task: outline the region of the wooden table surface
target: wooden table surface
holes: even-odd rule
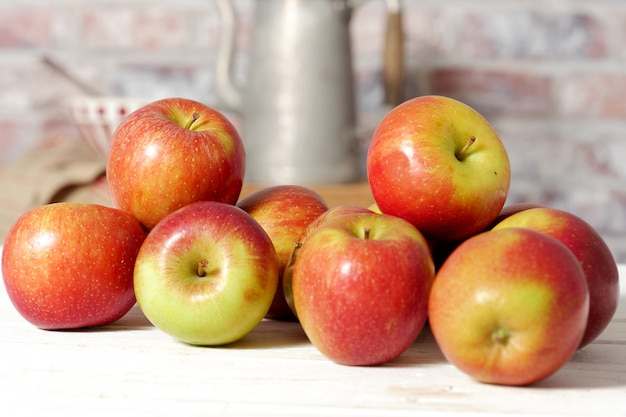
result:
[[[611,324],[594,343],[577,352],[570,362],[549,378],[531,387],[509,387],[485,385],[474,381],[446,362],[428,330],[424,331],[412,346],[395,361],[379,367],[349,367],[336,364],[323,357],[310,343],[297,323],[266,320],[239,342],[220,348],[194,347],[178,342],[152,326],[136,306],[118,322],[98,329],[75,331],[42,331],[24,321],[17,313],[0,284],[0,408],[3,416],[29,415],[40,411],[43,415],[170,416],[447,416],[497,415],[518,416],[626,416],[626,311],[624,304],[626,293],[622,291],[620,308]],[[626,277],[626,267],[620,264],[620,273]]]

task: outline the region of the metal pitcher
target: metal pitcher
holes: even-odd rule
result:
[[[246,85],[241,90],[233,84],[231,75],[236,26],[235,16],[231,0],[216,0],[221,14],[222,33],[216,73],[218,94],[228,107],[241,113],[243,121],[242,135],[247,155],[246,181],[259,184],[327,184],[353,182],[361,176],[356,128],[355,100],[351,44],[349,26],[354,2],[346,0],[260,0],[256,2]],[[397,51],[400,39],[395,39]]]

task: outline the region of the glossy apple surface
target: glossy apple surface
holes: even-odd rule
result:
[[[496,230],[513,227],[520,227],[532,229],[549,235],[557,239],[567,246],[574,254],[582,266],[589,287],[590,297],[590,308],[589,317],[585,334],[579,347],[584,347],[597,338],[611,321],[617,309],[619,298],[619,275],[617,265],[610,249],[600,234],[587,222],[572,213],[548,207],[531,207],[508,216],[495,225],[492,230]]]
[[[497,217],[507,198],[510,182],[510,165],[506,150],[498,135],[487,120],[474,109],[459,101],[443,96],[421,96],[407,101],[392,109],[381,121],[374,133],[367,154],[367,174],[373,197],[381,212],[402,218],[413,224],[430,240],[460,240],[482,231]]]
[[[572,252],[563,244],[550,236],[529,229],[511,228],[481,233],[466,240],[450,255],[436,275],[429,300],[429,324],[436,341],[445,357],[460,370],[481,382],[506,385],[528,385],[548,377],[559,369],[571,358],[583,337],[589,312],[589,293],[583,270]]]
[[[311,232],[302,245],[294,265],[292,284],[294,305],[303,329],[311,341],[327,358],[344,365],[375,365],[390,361],[402,354],[414,341],[423,328],[427,315],[428,290],[434,275],[434,268],[426,241],[418,230],[402,219],[380,214],[368,213],[364,214],[348,214],[328,220]]]
[[[175,210],[193,202],[208,200],[233,204],[237,202],[242,188],[245,171],[245,150],[238,132],[224,115],[204,104],[192,100],[180,98],[168,98],[147,104],[129,115],[118,127],[112,137],[107,164],[107,179],[112,200],[115,206],[134,215],[146,229],[150,229],[161,219]]]
[[[190,204],[168,215],[151,230],[141,248],[137,257],[134,275],[134,287],[139,307],[150,321],[160,330],[185,343],[196,345],[221,345],[233,342],[243,337],[259,323],[268,311],[277,288],[278,272],[278,260],[270,238],[260,225],[247,213],[234,205],[210,201],[203,201]]]
[[[277,253],[279,265],[279,284],[272,304],[266,316],[275,319],[293,319],[294,315],[285,298],[282,282],[284,271],[293,248],[306,227],[314,220],[329,209],[326,202],[318,193],[307,187],[296,185],[277,185],[260,189],[240,200],[236,205],[252,216],[260,224],[270,237]]]
[[[50,330],[72,329],[104,325],[114,322],[126,314],[135,303],[133,288],[133,267],[137,253],[145,237],[145,232],[133,216],[118,209],[96,205],[73,203],[56,203],[38,207],[26,212],[13,224],[5,239],[2,254],[2,274],[8,295],[16,309],[27,321],[40,328]]]
[[[368,208],[356,205],[340,205],[331,207],[321,214],[308,225],[301,233],[296,241],[292,246],[289,256],[284,269],[282,282],[283,288],[283,295],[288,307],[294,316],[297,317],[297,313],[293,301],[292,281],[293,275],[293,268],[299,252],[302,245],[310,233],[325,222],[339,216],[347,214],[364,213],[374,213]]]

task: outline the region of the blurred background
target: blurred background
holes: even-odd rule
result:
[[[568,210],[582,217],[599,230],[620,262],[626,262],[626,137],[626,29],[626,2],[615,0],[486,0],[473,2],[458,0],[403,0],[402,5],[404,60],[403,99],[426,94],[443,94],[463,101],[477,109],[494,125],[509,151],[513,173],[509,202],[534,202]],[[176,96],[196,99],[221,109],[238,125],[242,116],[224,106],[216,89],[216,62],[222,24],[215,0],[3,0],[0,6],[0,167],[9,167],[31,152],[56,141],[79,138],[80,132],[67,113],[66,100],[88,93],[45,61],[46,56],[101,93],[149,99]],[[357,114],[362,146],[366,147],[372,129],[385,111],[382,63],[387,8],[383,0],[355,2],[350,23]],[[233,74],[236,82],[245,85],[255,8],[258,0],[233,0],[236,17],[236,35]]]

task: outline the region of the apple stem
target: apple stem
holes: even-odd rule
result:
[[[499,344],[506,344],[508,341],[510,337],[510,333],[508,329],[501,327],[497,329],[492,333],[491,337],[493,341]]]
[[[363,230],[364,236],[362,237],[366,240],[370,239],[370,237],[371,229],[369,227],[365,227]]]
[[[205,277],[207,273],[208,260],[204,259],[203,259],[198,262],[198,264],[197,273],[198,277]]]
[[[198,113],[196,112],[195,111],[192,115],[192,117],[187,124],[186,127],[190,131],[193,125],[199,118],[200,117]]]
[[[464,146],[460,151],[456,153],[456,156],[459,161],[461,161],[464,159],[465,155],[468,150],[476,140],[475,136],[470,136],[467,142]]]

